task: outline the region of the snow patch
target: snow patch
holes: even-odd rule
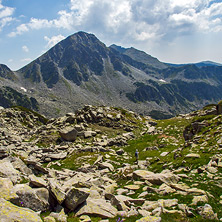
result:
[[[19,88],[25,92],[27,92],[27,89],[23,88],[25,87],[21,87]]]

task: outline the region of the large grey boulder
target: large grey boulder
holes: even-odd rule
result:
[[[59,131],[59,133],[62,138],[63,139],[67,141],[75,141],[77,137],[78,132],[77,131],[75,128],[71,127],[67,127]]]
[[[164,183],[169,184],[173,183],[177,183],[179,181],[179,177],[171,172],[169,171],[165,171],[156,174],[150,171],[144,170],[137,170],[133,172],[133,178],[135,179],[146,180],[155,185],[160,185]]]
[[[32,210],[25,208],[18,207],[2,198],[0,198],[0,222],[10,222],[14,221],[25,222],[42,222],[42,221],[38,213],[37,213]]]
[[[17,196],[18,197],[11,198],[10,201],[14,204],[18,206],[25,207],[33,210],[34,211],[45,211],[49,209],[49,201],[48,203],[49,197],[49,193],[47,189],[45,188],[39,188],[33,189],[27,185],[25,184],[16,184],[13,189]]]
[[[21,173],[13,167],[12,163],[8,160],[3,160],[5,159],[1,160],[0,161],[0,177],[9,178],[10,178],[11,181],[15,184],[21,181]]]
[[[85,201],[88,197],[90,193],[90,190],[86,188],[78,188],[72,187],[67,193],[66,195],[65,204],[68,209],[73,210],[79,205]]]
[[[86,215],[93,216],[97,216],[103,218],[114,218],[117,214],[117,209],[113,207],[110,203],[103,199],[94,199],[88,198],[86,201],[85,205],[76,213],[76,216]]]
[[[23,174],[29,175],[32,174],[32,170],[29,168],[27,166],[20,158],[15,157],[11,157],[6,159],[10,159],[10,161],[14,168]]]
[[[74,176],[70,179],[66,181],[64,181],[63,189],[68,191],[72,186],[77,187],[79,187],[81,184],[81,187],[85,187],[90,188],[88,187],[94,186],[99,187],[97,186],[105,185],[104,183],[104,179],[101,177],[92,173],[90,173],[76,172]]]

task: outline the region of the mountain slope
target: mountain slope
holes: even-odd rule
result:
[[[14,72],[7,67],[6,65],[2,64],[0,64],[0,78],[8,79],[11,80],[15,80],[16,78]]]
[[[0,64],[0,106],[7,108],[13,106],[22,106],[31,109],[37,110],[39,109],[39,105],[37,101],[34,97],[26,95],[26,93],[25,95],[26,89],[20,86],[19,85],[19,76],[16,75],[18,74],[9,69],[6,65],[2,64]]]
[[[83,32],[79,32],[68,37],[56,45],[47,52],[26,66],[14,73],[16,81],[11,80],[10,74],[6,74],[2,73],[4,85],[12,88],[30,97],[34,98],[38,101],[40,112],[48,116],[55,116],[79,109],[86,104],[99,105],[108,105],[130,109],[146,115],[152,114],[156,118],[168,117],[182,112],[185,113],[201,107],[208,103],[216,103],[222,99],[221,91],[222,89],[222,67],[218,66],[214,66],[198,67],[194,65],[186,65],[178,67],[169,66],[152,57],[144,52],[132,48],[126,49],[114,45],[108,47],[93,35]],[[9,76],[6,80],[5,76]]]
[[[43,55],[28,65],[19,70],[18,71],[25,84],[25,88],[29,88],[35,85],[37,92],[40,90],[46,95],[45,98],[54,97],[54,101],[55,108],[58,102],[61,106],[60,110],[67,109],[67,105],[73,109],[77,109],[84,104],[102,104],[100,105],[110,104],[116,106],[131,107],[129,108],[134,109],[138,106],[133,102],[128,100],[126,94],[132,92],[137,88],[134,85],[135,80],[143,81],[149,80],[151,77],[141,70],[136,69],[126,62],[127,59],[133,62],[131,58],[127,56],[123,59],[121,54],[115,50],[108,48],[93,35],[82,32],[79,32],[62,41]],[[159,74],[151,67],[150,69],[146,64],[142,64],[147,70],[155,74]],[[139,111],[142,112],[146,109],[144,104]]]
[[[152,56],[147,54],[144,52],[136,49],[132,47],[130,48],[123,48],[119,46],[113,45],[110,46],[110,47],[120,52],[120,53],[128,56],[134,60],[138,62],[140,62],[149,66],[151,66],[158,69],[163,69],[168,67],[167,65],[161,62],[156,58],[152,57]]]

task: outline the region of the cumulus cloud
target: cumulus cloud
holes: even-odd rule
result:
[[[25,52],[29,52],[29,48],[25,45],[23,47],[22,45],[22,50]]]
[[[131,42],[134,41],[145,41],[149,40],[153,41],[162,38],[173,38],[176,36],[184,34],[190,34],[196,31],[212,31],[217,32],[222,30],[221,16],[222,12],[222,3],[217,1],[207,0],[185,0],[181,1],[175,0],[111,0],[70,0],[70,7],[69,9],[58,12],[58,17],[52,20],[32,18],[29,23],[18,26],[15,31],[9,34],[10,37],[19,35],[34,29],[51,28],[74,30],[83,30],[97,34],[113,41],[117,41],[119,39]],[[52,43],[47,43],[51,46],[54,40],[52,40]]]
[[[14,37],[18,35],[20,35],[31,30],[38,30],[44,28],[50,28],[52,27],[52,23],[54,22],[50,21],[46,20],[48,19],[41,19],[31,18],[30,22],[26,24],[23,24],[19,25],[16,29],[16,31],[9,33],[9,37]]]
[[[0,31],[8,24],[13,20],[12,16],[14,12],[15,9],[10,7],[6,7],[2,5],[2,1],[0,0]]]
[[[21,62],[27,63],[32,61],[32,59],[30,58],[24,58],[20,60],[22,61]]]
[[[44,39],[48,42],[46,46],[46,48],[51,48],[52,47],[59,42],[65,38],[65,37],[61,35],[56,35],[58,36],[53,36],[50,38],[47,36],[44,37]]]

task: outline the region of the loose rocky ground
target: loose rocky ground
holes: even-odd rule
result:
[[[70,113],[63,117],[48,120],[41,115],[21,107],[6,109],[0,109],[0,221],[19,221],[23,222],[34,221],[52,222],[57,221],[139,221],[213,221],[222,220],[222,212],[221,208],[222,200],[222,116],[213,104],[198,111],[166,120],[160,120],[156,121],[119,108],[86,106],[74,114]],[[134,154],[137,148],[139,152],[139,160],[137,163]]]

